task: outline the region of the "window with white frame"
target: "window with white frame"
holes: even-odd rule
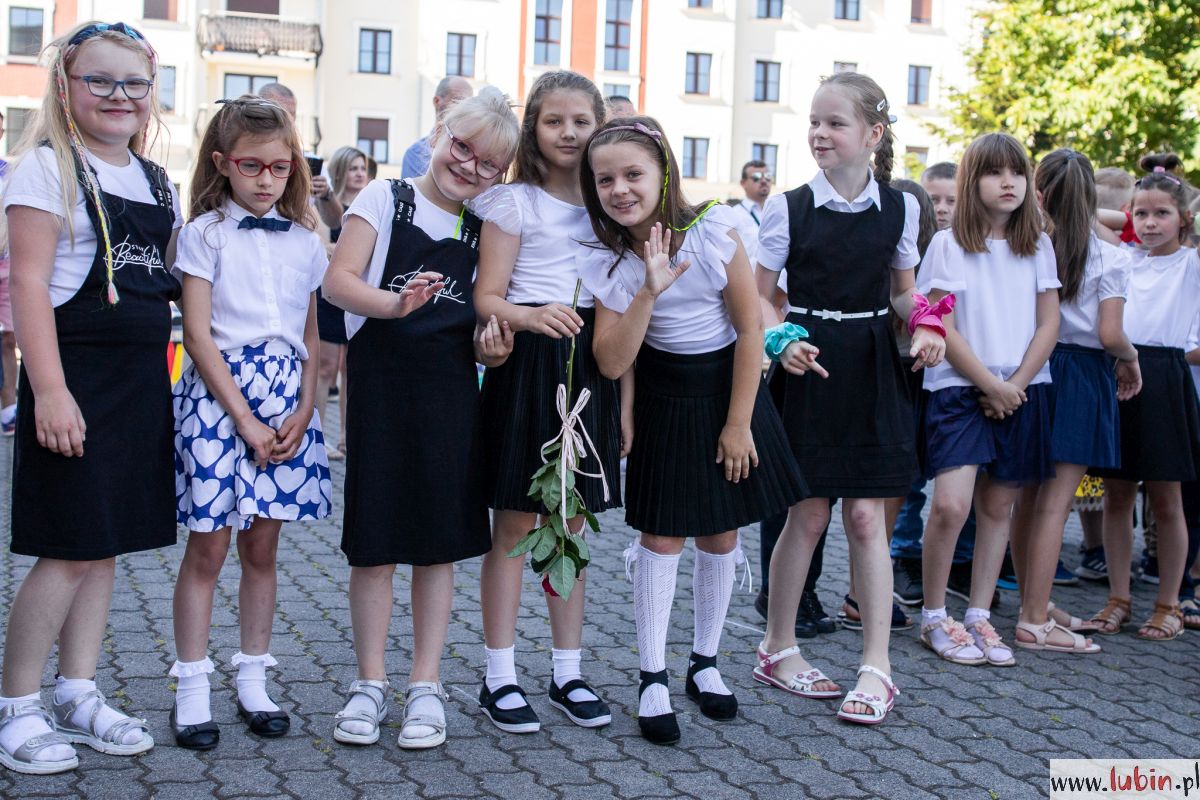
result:
[[[707,164],[709,139],[685,137],[683,141],[682,172],[684,178],[707,179]]]
[[[43,9],[39,8],[18,7],[14,6],[9,9],[9,44],[8,51],[9,55],[22,56],[37,56],[41,51],[43,45],[44,13]]]
[[[356,145],[358,149],[369,155],[381,164],[388,163],[389,149],[389,119],[359,117],[357,121],[357,132]]]
[[[751,160],[760,161],[767,163],[767,169],[773,176],[777,174],[777,168],[778,146],[773,144],[761,143],[753,143],[752,147]]]
[[[391,74],[392,30],[362,28],[359,33],[358,71],[362,73]]]
[[[691,94],[709,95],[710,91],[711,54],[687,52],[686,57],[685,92]]]
[[[476,37],[474,34],[448,33],[447,37],[446,76],[475,77],[475,70]]]
[[[628,71],[631,44],[632,0],[607,0],[606,7],[605,52],[605,69],[615,71]]]
[[[755,67],[755,82],[754,101],[759,102],[779,102],[780,66],[779,62],[757,61]]]
[[[534,36],[534,63],[540,65],[559,65],[561,58],[561,36],[562,0],[537,0]]]

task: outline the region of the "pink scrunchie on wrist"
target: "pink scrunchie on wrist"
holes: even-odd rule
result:
[[[930,304],[927,298],[918,292],[914,292],[912,296],[914,304],[907,324],[910,335],[915,333],[916,328],[922,326],[932,329],[945,338],[946,330],[941,318],[953,310],[955,303],[955,297],[952,293],[945,296],[935,303]]]

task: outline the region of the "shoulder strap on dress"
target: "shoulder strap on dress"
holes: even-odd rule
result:
[[[135,153],[134,157],[138,160],[143,169],[157,203],[162,207],[168,210],[171,214],[173,225],[175,220],[173,206],[171,202],[171,185],[165,169],[159,165]]]
[[[465,209],[462,219],[460,239],[472,249],[474,250],[478,249],[482,224],[481,218],[469,209]]]
[[[397,179],[388,179],[393,196],[395,213],[393,222],[404,222],[412,225],[415,214],[415,191],[412,186],[407,180]]]

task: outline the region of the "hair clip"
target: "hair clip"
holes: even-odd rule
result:
[[[1162,166],[1155,166],[1152,170],[1152,174],[1163,178],[1178,186],[1182,186],[1181,181],[1169,172]]]
[[[889,114],[888,117],[889,124],[895,124],[898,120],[898,119],[895,115]]]
[[[890,106],[886,98],[880,100],[876,107],[877,112],[881,113]]]

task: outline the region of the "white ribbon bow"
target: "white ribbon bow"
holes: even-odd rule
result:
[[[590,390],[585,388],[581,390],[574,407],[568,410],[567,387],[559,383],[556,394],[556,409],[563,423],[560,432],[542,446],[542,463],[549,463],[544,451],[556,442],[561,442],[560,453],[563,467],[560,473],[560,491],[561,515],[565,523],[568,518],[567,511],[567,499],[566,476],[570,471],[582,476],[598,478],[602,481],[605,502],[610,499],[610,493],[600,457],[585,427],[580,420],[580,416],[590,397]],[[594,474],[585,472],[579,469],[579,464],[587,455],[589,449],[596,458],[600,471]]]

